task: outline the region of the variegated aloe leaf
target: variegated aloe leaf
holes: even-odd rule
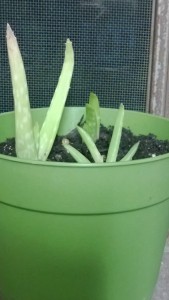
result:
[[[6,31],[7,47],[9,60],[11,76],[13,91],[14,102],[15,116],[15,129],[16,149],[17,157],[24,159],[28,159],[35,160],[37,159],[37,151],[34,138],[34,132],[33,125],[30,108],[28,90],[26,76],[23,62],[22,58],[16,38],[9,24],[7,24],[7,33]]]
[[[58,130],[63,111],[69,90],[73,72],[74,66],[74,53],[72,45],[72,42],[68,39],[67,38],[66,45],[65,56],[63,65],[60,77],[53,97],[44,122],[40,131],[39,140],[39,146],[38,159],[44,161],[46,160],[49,154],[53,144],[56,135]]]

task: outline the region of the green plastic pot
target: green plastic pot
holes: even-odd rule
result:
[[[169,226],[169,153],[158,157],[124,163],[82,165],[74,163],[28,162],[0,155],[0,295],[0,299],[5,300],[144,300],[150,300],[157,280],[161,260]],[[161,139],[169,138],[169,120],[142,113],[126,111],[124,125],[131,128],[135,133],[155,133]],[[66,108],[60,129],[60,133],[66,133],[71,129],[75,127],[83,112],[83,108]],[[14,113],[5,113],[0,116],[0,140],[14,136]],[[114,122],[116,111],[111,109],[101,109],[102,120],[105,125],[109,125]],[[47,109],[37,109],[32,111],[34,116],[41,123]]]

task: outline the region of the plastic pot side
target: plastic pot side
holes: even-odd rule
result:
[[[169,168],[169,154],[160,157],[124,163],[97,165],[83,165],[63,163],[45,163],[39,162],[29,163],[0,155],[0,167],[1,173],[0,192],[0,299],[33,300],[53,299],[66,300],[124,300],[150,300],[157,278],[169,225],[169,188],[168,184]],[[169,120],[137,112],[126,112],[125,119],[125,126],[130,128],[136,133],[155,133],[160,138],[169,138]],[[63,119],[69,123],[69,127],[61,125],[60,132],[66,132],[75,127],[83,112],[83,108],[66,108]],[[14,122],[12,113],[0,115],[0,140],[13,136]],[[113,123],[116,111],[109,109],[102,109],[102,119],[104,124],[109,125]],[[33,111],[35,117],[41,122],[45,113],[46,109],[38,109]]]

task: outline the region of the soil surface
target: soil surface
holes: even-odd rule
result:
[[[117,161],[119,161],[137,141],[140,141],[139,147],[133,159],[137,159],[146,158],[157,156],[162,154],[169,153],[169,140],[158,140],[155,135],[151,134],[145,135],[139,135],[137,136],[132,133],[130,129],[123,128],[121,141],[118,156]],[[82,153],[92,162],[94,162],[86,146],[82,141],[80,136],[76,129],[75,129],[65,136],[57,136],[54,143],[48,158],[48,161],[65,162],[75,162],[71,155],[66,151],[62,145],[62,139],[65,138],[69,140],[70,145],[74,146],[77,149]],[[100,132],[100,138],[96,141],[96,145],[101,154],[106,158],[109,145],[110,141],[112,135],[113,127],[109,127],[107,128],[101,125]],[[5,155],[16,156],[15,147],[15,139],[11,138],[0,144],[0,153]]]

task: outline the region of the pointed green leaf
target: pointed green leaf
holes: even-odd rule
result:
[[[62,143],[63,147],[67,150],[68,154],[69,152],[73,158],[79,163],[91,163],[85,156],[72,146],[71,145],[66,143],[67,142],[62,141]]]
[[[115,123],[113,132],[109,147],[106,162],[116,162],[118,152],[121,138],[123,122],[124,114],[124,108],[123,104],[121,104],[118,111],[117,116]]]
[[[72,45],[72,43],[68,38],[66,44],[65,56],[63,66],[59,80],[53,97],[44,122],[43,124],[40,132],[39,147],[38,159],[43,161],[46,160],[49,154],[51,149],[58,130],[63,111],[69,90],[73,72],[74,64],[74,53]]]
[[[140,142],[135,143],[133,146],[132,146],[128,152],[120,161],[124,161],[122,162],[126,161],[124,162],[132,160],[133,156],[134,156],[138,149],[139,145]]]
[[[83,141],[86,145],[93,158],[96,163],[103,163],[103,158],[97,148],[95,144],[89,134],[82,128],[78,126],[77,125],[77,129]]]
[[[34,136],[33,124],[31,114],[29,100],[28,90],[26,76],[23,62],[16,38],[9,24],[7,24],[7,30],[6,35],[8,55],[10,67],[11,76],[13,91],[14,102],[15,116],[15,131],[16,149],[17,157],[25,159],[37,160],[37,154]]]
[[[86,104],[86,117],[85,122],[83,126],[83,129],[90,135],[94,142],[99,138],[100,126],[100,110],[98,97],[93,93],[91,91],[89,99],[89,103]]]

